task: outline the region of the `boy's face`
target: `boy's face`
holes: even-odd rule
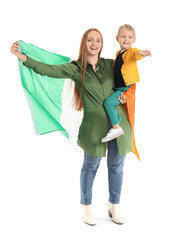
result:
[[[134,43],[136,39],[135,38],[134,32],[132,31],[127,30],[126,28],[122,28],[120,31],[118,36],[116,36],[116,40],[119,42],[121,50],[122,51],[129,49],[133,43]]]

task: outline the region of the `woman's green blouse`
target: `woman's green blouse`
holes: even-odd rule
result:
[[[80,126],[78,137],[78,145],[89,155],[103,157],[101,156],[106,156],[107,143],[101,143],[101,139],[105,136],[109,129],[109,120],[103,104],[105,100],[109,95],[113,93],[114,82],[113,79],[113,60],[109,59],[99,58],[95,71],[90,63],[87,63],[86,73],[85,74],[83,86],[83,97],[82,101],[83,105],[83,117],[82,122]],[[60,65],[50,65],[40,62],[28,57],[26,62],[23,64],[27,67],[33,69],[36,73],[47,76],[55,78],[69,78],[73,80],[76,84],[79,90],[81,90],[81,84],[80,77],[81,63],[77,61],[73,61],[69,63]],[[132,151],[132,136],[130,124],[128,120],[126,112],[124,110],[122,105],[120,103],[116,108],[122,120],[121,120],[120,124],[124,131],[124,135],[117,138],[117,143],[120,155],[122,155]]]

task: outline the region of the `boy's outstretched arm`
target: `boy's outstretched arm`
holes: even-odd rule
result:
[[[140,51],[140,52],[144,57],[149,56],[151,57],[152,55],[151,56],[151,51],[147,50],[143,51]]]

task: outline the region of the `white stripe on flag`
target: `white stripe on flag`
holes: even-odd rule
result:
[[[68,79],[65,79],[65,82],[63,87],[62,98],[62,110],[60,119],[60,123],[65,129],[68,133],[69,137],[69,140],[71,144],[73,149],[76,151],[82,151],[82,149],[78,146],[77,141],[79,129],[82,119],[83,115],[83,111],[76,111],[72,106],[72,100],[74,89],[74,84],[71,85],[72,80]]]

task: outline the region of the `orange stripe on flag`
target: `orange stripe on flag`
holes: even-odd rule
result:
[[[132,142],[133,146],[132,151],[137,157],[140,160],[139,154],[135,143],[134,126],[135,120],[135,98],[136,84],[133,84],[125,93],[126,98],[127,102],[127,106],[128,116],[130,122],[132,133]]]

